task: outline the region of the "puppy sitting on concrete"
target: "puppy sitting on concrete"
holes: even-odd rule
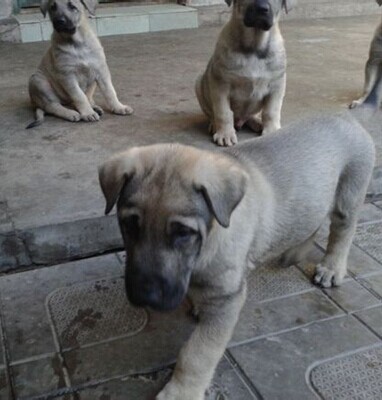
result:
[[[280,118],[286,83],[286,53],[278,22],[282,8],[288,12],[296,2],[295,0],[233,0],[233,9],[231,19],[224,27],[218,39],[214,53],[208,64],[206,71],[197,80],[195,89],[198,100],[203,111],[210,120],[210,130],[213,135],[214,142],[221,146],[230,146],[237,143],[236,131],[246,123],[254,132],[268,134],[280,128]],[[232,0],[226,0],[227,4],[231,4]],[[260,112],[262,119],[257,118]]]
[[[106,214],[117,204],[117,215],[127,254],[126,271],[126,288],[129,301],[136,306],[148,306],[158,310],[176,309],[188,293],[199,314],[199,323],[180,353],[172,379],[158,395],[156,400],[202,400],[219,361],[231,336],[246,296],[246,278],[249,259],[261,262],[281,256],[291,264],[299,260],[313,242],[315,235],[328,216],[332,219],[326,255],[316,269],[314,281],[324,287],[340,285],[346,273],[348,255],[356,225],[358,211],[363,203],[374,164],[374,145],[372,139],[360,125],[347,115],[312,118],[287,127],[274,134],[249,141],[220,153],[214,153],[176,144],[164,144],[133,148],[112,158],[99,168],[100,184],[106,200]]]
[[[106,100],[108,106],[113,113],[123,115],[130,115],[134,111],[130,106],[122,104],[118,99],[112,83],[104,52],[100,42],[88,23],[87,10],[93,14],[97,0],[43,0],[41,4],[41,10],[44,16],[48,13],[54,28],[50,47],[44,56],[37,71],[31,77],[29,81],[29,94],[36,113],[36,120],[26,127],[31,128],[42,124],[45,112],[73,122],[80,121],[98,121],[103,112],[102,108],[95,104],[93,98],[94,91],[98,85]]]
[[[350,104],[349,108],[354,108],[365,103],[377,107],[381,106],[382,100],[382,21],[377,28],[370,46],[369,57],[365,67],[365,78],[364,91],[361,97]],[[382,3],[382,0],[375,0],[381,7]]]

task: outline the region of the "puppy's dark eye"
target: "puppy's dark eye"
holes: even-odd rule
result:
[[[196,237],[198,232],[190,227],[176,222],[171,224],[170,233],[170,237],[172,245],[176,247],[188,244],[192,239]]]
[[[129,237],[131,239],[136,240],[139,238],[140,232],[140,219],[138,215],[134,214],[131,215],[123,219],[123,226],[126,233]]]
[[[77,10],[77,8],[72,4],[74,3],[69,2],[68,4],[68,8],[72,11]]]

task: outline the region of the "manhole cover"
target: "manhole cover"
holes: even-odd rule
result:
[[[136,334],[143,329],[147,322],[147,314],[145,310],[133,308],[128,302],[125,294],[123,278],[92,281],[57,289],[48,296],[47,303],[48,310],[56,332],[59,342],[64,349],[87,345],[119,337],[131,336]]]
[[[382,347],[365,351],[348,356],[321,364],[313,369],[311,373],[311,381],[314,388],[325,400],[381,400],[382,396]]]

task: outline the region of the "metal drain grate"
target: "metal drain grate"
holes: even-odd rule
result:
[[[321,364],[313,369],[311,373],[311,381],[314,388],[325,400],[381,400],[382,396],[382,347],[377,348],[365,351]]]
[[[293,266],[285,268],[277,266],[265,265],[263,266],[259,266],[255,271],[251,272],[248,278],[248,299],[255,301],[262,301],[280,297],[301,292],[312,288],[312,284],[307,279],[297,268]]]
[[[61,346],[65,349],[91,344],[123,336],[133,336],[143,329],[147,322],[147,314],[145,310],[133,308],[127,301],[124,288],[124,282],[122,278],[92,281],[58,289],[49,295],[47,301],[48,310]]]

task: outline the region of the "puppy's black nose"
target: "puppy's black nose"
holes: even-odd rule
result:
[[[63,17],[59,17],[55,19],[54,23],[58,26],[65,26],[66,22],[66,19]]]
[[[270,4],[267,2],[259,1],[261,2],[257,2],[255,6],[256,13],[266,15],[270,12]]]

